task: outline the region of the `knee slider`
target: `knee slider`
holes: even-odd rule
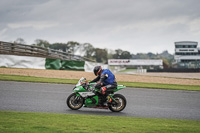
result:
[[[101,93],[104,94],[105,94],[106,89],[107,91],[106,87],[101,87]]]

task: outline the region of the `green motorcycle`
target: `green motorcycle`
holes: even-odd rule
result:
[[[123,110],[126,106],[126,99],[123,95],[119,94],[113,94],[116,92],[122,89],[126,88],[126,86],[120,85],[118,85],[116,89],[110,90],[109,89],[108,94],[106,98],[99,92],[100,90],[96,88],[95,87],[96,83],[88,83],[85,78],[81,78],[76,85],[73,90],[73,93],[68,97],[66,102],[69,108],[73,110],[77,110],[81,108],[84,104],[84,107],[92,108],[105,109],[109,109],[114,112],[119,112]],[[105,101],[106,99],[106,103]]]

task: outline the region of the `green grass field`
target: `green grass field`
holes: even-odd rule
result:
[[[43,113],[39,113],[17,112],[10,112],[0,111],[0,133],[23,133],[21,132],[28,133],[66,133],[64,132],[73,133],[94,133],[99,132],[104,133],[108,133],[112,132],[117,133],[200,133],[200,121],[184,120],[160,119],[146,118],[124,117],[103,116],[87,115],[75,115],[65,114]]]
[[[15,81],[32,82],[36,82],[49,83],[53,83],[70,84],[75,84],[79,81],[76,79],[67,79],[49,78],[27,76],[9,75],[4,75],[0,74],[0,80],[9,81]],[[200,86],[194,85],[184,85],[168,84],[150,83],[132,82],[123,82],[119,81],[118,84],[120,84],[124,85],[128,87],[148,88],[162,89],[166,89],[183,90],[196,91],[200,91]]]

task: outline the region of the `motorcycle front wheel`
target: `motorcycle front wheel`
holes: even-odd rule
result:
[[[115,94],[113,97],[115,100],[116,101],[112,101],[111,104],[108,105],[110,110],[114,112],[119,112],[123,110],[126,106],[126,99],[123,95],[119,94]]]
[[[79,96],[78,96],[74,93],[73,93],[68,97],[66,102],[69,108],[73,110],[77,110],[81,108],[83,106],[84,102],[83,98]]]

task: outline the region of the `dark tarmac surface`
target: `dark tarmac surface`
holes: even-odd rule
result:
[[[0,81],[0,111],[12,111],[35,112],[60,113],[71,114],[97,115],[119,116],[134,117],[158,118],[177,119],[183,119],[200,120],[200,91],[193,91],[171,90],[154,89],[136,88],[127,88],[122,90],[116,93],[123,94],[127,100],[127,106],[122,112],[116,113],[111,112],[110,110],[100,109],[85,108],[83,107],[79,110],[75,111],[68,108],[66,104],[66,100],[68,96],[72,93],[72,89],[75,85],[65,84],[58,84],[38,83],[22,82],[4,81]]]

